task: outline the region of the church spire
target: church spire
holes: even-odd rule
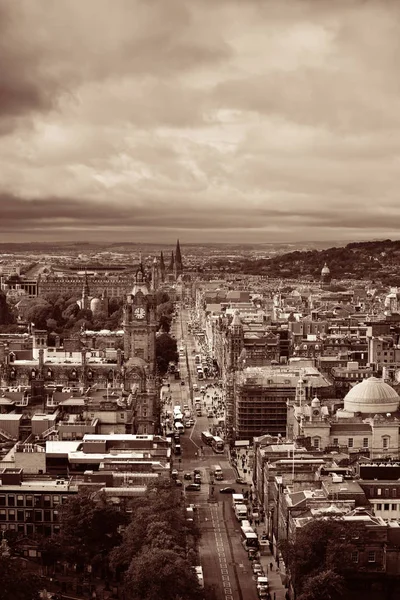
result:
[[[160,257],[160,261],[159,268],[161,281],[164,282],[165,278],[165,265],[164,260],[163,253],[161,250]]]
[[[175,272],[176,276],[178,276],[182,274],[183,270],[182,258],[179,239],[177,241],[175,255]]]
[[[169,266],[169,271],[173,272],[174,270],[175,262],[174,253],[172,250],[171,254],[171,258]]]

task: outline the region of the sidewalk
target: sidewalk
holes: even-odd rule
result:
[[[265,553],[261,555],[259,561],[263,568],[266,576],[268,577],[270,584],[270,588],[271,600],[285,600],[287,591],[282,582],[281,575],[277,566],[277,564],[270,550],[269,546],[267,546]],[[252,451],[248,449],[247,454],[244,449],[237,449],[236,454],[237,458],[236,463],[232,465],[237,472],[238,476],[243,478],[251,487],[253,491],[252,478],[252,470],[249,465],[252,465]],[[259,538],[265,529],[262,521],[257,527],[253,522],[252,526],[259,536]],[[242,458],[244,458],[245,462],[242,462]]]

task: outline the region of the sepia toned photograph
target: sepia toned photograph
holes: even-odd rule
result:
[[[0,600],[400,600],[400,116],[400,2],[396,0],[0,0]]]

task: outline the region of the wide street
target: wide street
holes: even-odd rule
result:
[[[179,472],[179,478],[185,485],[191,482],[184,479],[184,473],[193,473],[194,468],[201,469],[202,483],[200,492],[184,491],[188,505],[193,502],[197,507],[197,516],[202,535],[200,553],[207,597],[213,600],[257,600],[255,581],[252,574],[251,564],[241,543],[240,526],[233,512],[231,494],[220,494],[219,489],[229,486],[235,487],[236,491],[240,493],[244,486],[235,482],[236,475],[229,462],[227,448],[223,454],[215,454],[212,449],[201,442],[201,432],[209,430],[215,420],[206,416],[208,407],[212,404],[211,396],[216,392],[221,393],[215,388],[208,389],[209,398],[205,397],[206,407],[202,404],[202,417],[196,417],[192,401],[191,387],[195,382],[200,386],[212,381],[197,381],[193,350],[199,350],[192,334],[188,332],[187,323],[190,312],[183,308],[172,326],[171,333],[177,338],[178,347],[185,347],[185,356],[180,358],[181,381],[170,378],[170,392],[172,397],[169,409],[176,404],[189,405],[196,423],[181,436],[182,456],[174,458],[174,466]],[[221,481],[217,481],[211,486],[210,479],[211,465],[220,464],[225,478]],[[194,396],[201,396],[196,391]],[[212,486],[214,491],[211,497]]]

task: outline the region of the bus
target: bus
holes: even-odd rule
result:
[[[217,436],[213,436],[213,438],[211,444],[212,448],[215,453],[224,453],[224,442],[221,437]]]
[[[222,469],[220,465],[213,465],[211,468],[211,470],[214,474],[214,476],[216,480],[223,480],[223,473]]]
[[[207,445],[211,446],[213,439],[213,437],[211,433],[207,431],[203,431],[201,434],[201,438],[203,443]]]
[[[176,431],[178,431],[181,435],[185,433],[185,429],[183,424],[182,423],[182,422],[177,421],[174,426],[175,426]]]

